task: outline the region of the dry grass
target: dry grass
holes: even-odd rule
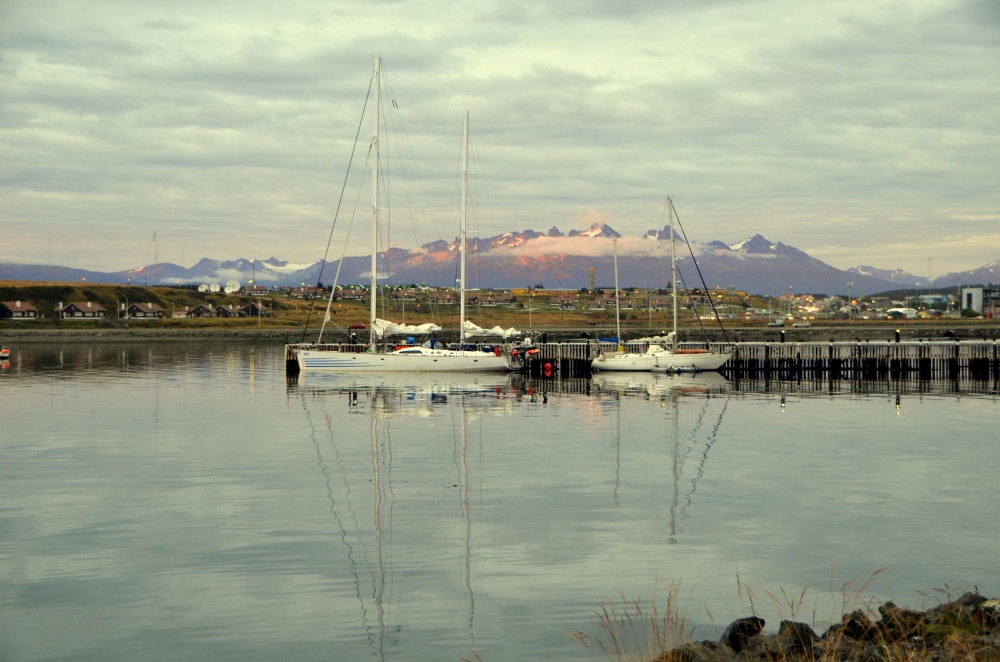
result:
[[[598,651],[611,661],[632,661],[649,660],[690,640],[694,632],[687,619],[687,609],[680,606],[680,582],[672,582],[668,588],[663,606],[657,604],[657,590],[655,586],[648,603],[644,603],[642,599],[629,600],[620,591],[615,599],[605,598],[597,612],[600,635],[590,635],[581,631],[570,633],[569,637],[587,651]]]
[[[806,587],[797,591],[755,591],[737,574],[738,607],[718,622],[705,608],[710,622],[720,628],[737,619],[775,611],[782,622],[807,624],[814,632],[804,638],[790,626],[787,632],[751,638],[746,650],[740,653],[716,641],[694,642],[695,629],[689,622],[690,595],[686,596],[686,605],[680,605],[680,582],[670,584],[664,605],[657,605],[656,590],[650,602],[630,600],[620,593],[613,599],[605,599],[596,613],[598,634],[575,631],[567,635],[589,654],[595,653],[612,662],[725,661],[739,659],[771,660],[777,662],[864,660],[887,662],[920,662],[934,660],[1000,660],[1000,637],[995,631],[998,617],[965,605],[959,595],[973,595],[949,585],[933,591],[938,604],[925,612],[918,612],[870,597],[875,582],[885,569],[879,569],[866,576],[858,574],[843,582],[836,581],[836,567],[832,567],[827,591],[813,598]],[[817,631],[818,624],[833,624]]]

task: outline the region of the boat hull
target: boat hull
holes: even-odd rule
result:
[[[714,371],[720,369],[731,357],[727,354],[711,352],[688,353],[682,352],[676,353],[665,350],[661,352],[649,353],[608,352],[594,359],[590,365],[594,371],[623,371],[636,372],[649,371],[682,372]]]
[[[325,350],[297,349],[296,360],[301,370],[319,370],[353,372],[436,372],[469,373],[506,372],[511,369],[508,358],[490,353],[415,348],[401,351],[385,353],[360,353]]]

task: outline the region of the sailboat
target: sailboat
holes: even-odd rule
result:
[[[665,340],[669,347],[659,342],[650,342],[645,352],[624,352],[619,336],[617,351],[605,352],[592,360],[591,365],[593,371],[652,371],[665,372],[712,371],[720,369],[730,358],[730,354],[701,348],[697,349],[682,349],[678,347],[677,339],[678,321],[678,305],[676,289],[677,282],[675,248],[675,238],[673,222],[673,201],[668,197],[668,206],[670,241],[672,297],[672,331]]]
[[[416,372],[501,372],[511,370],[510,359],[499,350],[491,352],[465,348],[466,324],[466,256],[469,129],[469,112],[464,117],[461,210],[460,255],[461,267],[461,305],[458,350],[434,346],[407,346],[389,351],[381,351],[378,346],[379,330],[385,330],[387,323],[376,318],[377,266],[377,241],[379,222],[379,161],[378,156],[379,134],[379,82],[381,59],[376,56],[374,74],[375,105],[373,139],[371,273],[369,343],[366,352],[342,351],[339,347],[328,345],[295,345],[288,348],[295,356],[300,370]]]

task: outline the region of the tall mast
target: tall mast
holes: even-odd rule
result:
[[[677,344],[678,314],[678,306],[676,289],[677,285],[676,260],[675,257],[675,243],[673,219],[673,206],[671,197],[668,195],[668,216],[670,239],[671,273],[672,309],[672,315],[673,337],[671,343],[672,349],[676,350]]]
[[[615,288],[615,298],[616,320],[616,340],[619,350],[622,345],[620,327],[620,305],[619,292],[618,267],[617,238],[613,238],[613,245],[614,266]]]
[[[370,337],[369,344],[373,353],[376,348],[376,337],[375,332],[377,280],[377,241],[379,230],[379,133],[380,95],[380,56],[376,56],[374,66],[374,112],[372,148],[373,157],[372,182],[372,217],[371,240],[371,257],[370,320],[369,325]]]
[[[464,116],[463,139],[462,188],[461,195],[460,260],[460,316],[459,343],[460,349],[464,343],[465,333],[466,301],[466,261],[467,239],[467,193],[469,134],[469,110]]]

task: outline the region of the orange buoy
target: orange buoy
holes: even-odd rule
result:
[[[494,353],[497,357],[501,356],[502,352],[502,350],[500,346],[496,346],[494,349]]]
[[[552,377],[553,368],[552,363],[546,362],[543,366],[543,372],[546,377]]]

